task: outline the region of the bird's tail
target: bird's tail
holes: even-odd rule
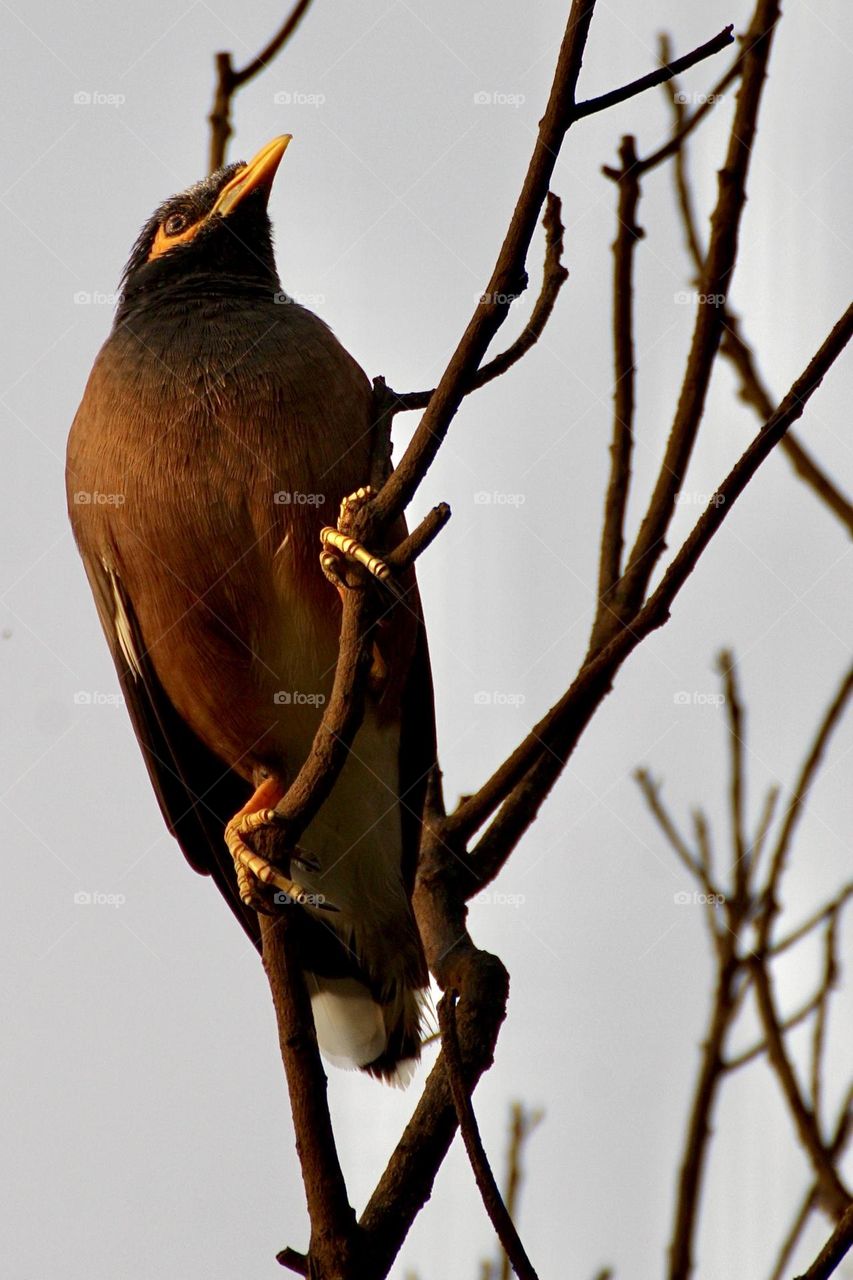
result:
[[[429,996],[426,990],[400,984],[387,1000],[380,1001],[364,983],[353,977],[329,977],[307,972],[307,979],[319,1046],[324,1057],[335,1066],[352,1069],[359,1068],[374,1076],[399,1087],[405,1087],[412,1078],[420,1053],[425,1015],[429,1007]]]

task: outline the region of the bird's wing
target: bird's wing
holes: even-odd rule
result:
[[[83,552],[83,559],[101,621],[115,662],[126,704],[164,819],[194,870],[211,876],[254,944],[260,948],[260,936],[256,913],[241,903],[233,863],[224,841],[224,826],[245,803],[251,791],[249,783],[217,757],[196,735],[167,696],[148,654],[133,604],[117,569]]]

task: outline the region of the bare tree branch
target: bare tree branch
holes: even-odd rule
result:
[[[837,896],[829,903],[820,909],[803,923],[781,940],[773,943],[770,949],[770,954],[774,958],[798,942],[822,923],[848,901],[853,894],[853,881],[844,886]]]
[[[515,1102],[511,1109],[509,1149],[507,1159],[507,1168],[505,1201],[508,1212],[513,1221],[517,1221],[522,1178],[522,1152],[528,1137],[542,1120],[543,1112],[539,1110],[528,1111],[521,1103]],[[510,1257],[504,1252],[501,1259],[499,1280],[510,1280]]]
[[[700,301],[677,409],[656,485],[629,558],[619,596],[630,607],[636,607],[643,598],[655,566],[664,550],[664,541],[702,417],[707,389],[723,326],[724,311],[715,300],[728,294],[737,254],[739,225],[746,197],[746,182],[756,134],[758,114],[774,30],[779,17],[778,0],[758,0],[749,32],[745,38],[742,75],[726,161],[719,175],[719,197],[712,217],[710,241],[700,285]]]
[[[750,856],[745,831],[744,802],[743,711],[738,686],[734,656],[728,651],[722,651],[718,661],[724,684],[726,711],[729,723],[730,765],[730,801],[734,854],[732,893],[745,907],[747,901],[750,869]]]
[[[465,394],[470,394],[503,374],[524,356],[538,341],[550,317],[560,291],[569,274],[562,260],[564,231],[561,215],[561,201],[554,193],[548,191],[542,223],[546,233],[546,246],[541,289],[529,319],[522,332],[507,349],[479,368]],[[426,408],[435,393],[434,389],[397,394],[388,388],[389,406],[392,412]]]
[[[726,328],[721,344],[721,351],[737,371],[741,381],[740,398],[762,415],[762,406],[772,402],[769,393],[758,372],[753,351],[741,334],[739,318],[727,308]],[[853,505],[817,463],[796,436],[790,433],[783,443],[783,449],[796,473],[807,483],[853,535]]]
[[[442,1046],[460,1130],[483,1202],[505,1254],[520,1280],[538,1280],[537,1275],[528,1257],[506,1205],[502,1198],[484,1148],[466,1084],[457,1036],[454,993],[448,992],[439,1003],[438,1011],[442,1037]]]
[[[641,194],[634,139],[629,134],[622,139],[619,170],[604,169],[618,185],[617,232],[613,246],[614,260],[613,286],[614,408],[610,475],[605,503],[599,567],[598,603],[590,641],[590,650],[597,648],[617,630],[623,619],[613,606],[614,591],[622,572],[624,541],[624,525],[630,485],[633,436],[635,378],[633,331],[633,269],[635,248],[644,231],[637,224],[637,210]]]
[[[841,684],[818,729],[794,787],[781,829],[772,854],[764,896],[761,930],[762,934],[761,941],[763,946],[768,945],[773,917],[778,910],[777,895],[795,827],[800,818],[807,795],[818,769],[829,739],[853,691],[853,666],[851,666]]]
[[[667,144],[652,155],[638,162],[641,174],[670,156],[675,156],[674,174],[677,200],[688,248],[698,279],[703,270],[704,252],[700,241],[687,169],[687,137],[718,101],[727,86],[740,72],[743,54],[739,54],[731,68],[706,98],[705,102],[689,117],[678,93],[668,96],[675,122],[674,134]],[[752,407],[761,418],[766,418],[772,410],[772,397],[758,370],[753,350],[742,335],[739,318],[726,300],[724,304],[726,315],[720,350],[737,372],[741,383],[739,394],[742,401]],[[782,449],[798,476],[811,487],[853,535],[853,505],[811,456],[794,432],[789,432],[782,444]],[[666,63],[670,56],[669,39],[664,35],[661,39],[661,59]]]
[[[598,705],[609,690],[617,670],[642,639],[667,621],[672,603],[747,484],[791,424],[801,416],[809,399],[853,334],[853,304],[834,327],[801,375],[797,378],[775,412],[736,463],[672,561],[660,584],[626,627],[583,665],[573,684],[502,765],[475,794],[465,799],[447,821],[447,832],[460,837],[472,834],[500,804],[500,811],[479,842],[472,859],[481,885],[493,878],[532,821]]]
[[[290,935],[291,912],[299,910],[295,905],[276,917],[259,915],[263,944],[263,959],[277,1015],[280,1047],[286,1074],[311,1229],[310,1255],[323,1275],[354,1276],[359,1255],[357,1226],[340,1166],[326,1096],[326,1078],[320,1060],[311,1005],[303,972]]]
[[[730,24],[716,36],[691,52],[644,76],[627,85],[595,98],[579,103],[575,108],[575,117],[580,118],[605,110],[652,88],[662,84],[701,61],[719,52],[734,41],[733,28]]]
[[[851,1204],[843,1215],[831,1236],[809,1269],[796,1280],[827,1280],[835,1271],[853,1245],[853,1204]]]
[[[293,9],[279,30],[263,50],[252,61],[239,71],[233,67],[230,52],[220,52],[215,57],[216,81],[213,104],[208,118],[211,128],[209,159],[209,172],[213,172],[224,164],[228,141],[232,133],[231,118],[231,107],[234,94],[266,67],[274,59],[294,33],[312,0],[298,0]]]

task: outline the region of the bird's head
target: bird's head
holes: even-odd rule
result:
[[[138,237],[122,277],[122,292],[125,303],[141,294],[151,297],[162,289],[178,285],[208,287],[212,277],[221,287],[242,282],[278,287],[267,204],[274,176],[292,135],[283,135],[266,144],[249,163],[241,162],[222,167],[183,192],[166,200],[149,219]]]

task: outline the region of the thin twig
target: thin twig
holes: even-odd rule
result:
[[[665,536],[675,510],[677,493],[682,483],[701,422],[708,385],[722,331],[725,310],[716,301],[729,293],[738,247],[738,232],[746,197],[746,182],[755,140],[761,96],[776,23],[780,15],[778,0],[759,0],[745,41],[742,76],[726,160],[719,176],[719,194],[711,222],[711,234],[700,285],[700,301],[676,412],[658,478],[629,558],[618,597],[630,607],[637,607],[645,595],[651,576],[665,546]]]
[[[565,133],[572,123],[572,111],[584,50],[595,7],[595,0],[573,0],[555,71],[551,91],[522,188],[489,282],[398,466],[363,517],[359,535],[370,530],[372,521],[384,526],[407,506],[432,462],[494,336],[506,318],[512,300],[526,287],[526,258],[542,205],[545,201]]]
[[[634,773],[634,777],[649,808],[674,852],[681,862],[692,876],[703,885],[707,893],[716,895],[717,889],[706,878],[699,858],[691,851],[683,837],[678,830],[672,817],[661,799],[660,788],[646,769],[638,768]]]
[[[703,100],[693,113],[688,114],[678,97],[676,84],[672,85],[673,93],[665,92],[677,115],[675,128],[670,138],[654,152],[638,160],[641,173],[648,172],[678,153],[689,136],[713,109],[729,87],[739,77],[744,51],[740,50],[729,68],[707,94],[703,95]],[[661,61],[666,64],[671,58],[671,47],[668,35],[662,34],[659,40]]]
[[[822,989],[814,995],[795,1012],[780,1024],[780,1030],[785,1034],[800,1025],[817,1009],[822,997]],[[725,1059],[724,1068],[727,1072],[733,1072],[762,1056],[767,1050],[766,1041],[762,1040],[735,1056]]]
[[[811,1214],[819,1206],[819,1189],[816,1183],[809,1190],[805,1196],[791,1228],[781,1246],[770,1280],[784,1280],[788,1265],[799,1238]],[[853,1098],[853,1085],[850,1085],[839,1110],[830,1148],[831,1157],[836,1161],[844,1154],[853,1126],[853,1114],[850,1109]]]
[[[457,1034],[455,1011],[455,994],[448,991],[438,1005],[438,1013],[442,1036],[442,1050],[446,1060],[448,1074],[461,1133],[482,1200],[503,1249],[519,1280],[538,1280],[536,1272],[528,1257],[499,1189],[483,1145],[464,1075]]]
[[[634,138],[628,135],[621,140],[619,170],[604,170],[618,185],[617,232],[614,243],[613,300],[614,400],[610,474],[605,503],[599,566],[598,603],[590,641],[591,652],[613,634],[622,620],[611,604],[614,589],[621,575],[624,543],[624,525],[630,485],[633,437],[635,377],[633,330],[633,272],[635,247],[644,233],[637,223],[637,211],[641,194]]]
[[[552,312],[561,288],[570,273],[562,262],[564,229],[561,217],[561,201],[554,193],[548,191],[542,223],[546,233],[545,258],[540,292],[527,323],[522,332],[508,348],[480,367],[467,390],[466,395],[479,389],[508,370],[532,348],[540,337]],[[393,412],[427,408],[435,392],[435,388],[429,390],[404,393],[388,392]]]
[[[853,1245],[853,1204],[851,1204],[841,1218],[834,1231],[813,1263],[797,1280],[827,1280],[835,1271]]]
[[[666,82],[683,71],[721,51],[734,42],[733,27],[729,25],[713,38],[689,53],[624,86],[597,97],[577,104],[574,110],[576,118],[581,118],[607,109],[650,89]]]
[[[292,919],[287,909],[277,917],[260,915],[264,965],[272,993],[278,1024],[280,1048],[285,1069],[311,1228],[311,1257],[324,1266],[322,1273],[352,1276],[359,1251],[357,1226],[340,1166],[326,1096],[326,1078],[321,1064],[309,995],[289,926]]]
[[[693,206],[692,191],[687,172],[687,138],[719,99],[728,84],[740,73],[742,52],[723,78],[707,96],[705,101],[689,118],[678,93],[667,95],[673,112],[675,126],[672,138],[654,154],[638,162],[641,174],[670,156],[675,156],[674,176],[678,206],[690,256],[698,278],[702,273],[704,257]],[[719,351],[732,364],[740,379],[739,397],[764,420],[772,410],[772,397],[758,370],[753,350],[741,332],[740,319],[726,300],[724,330]],[[796,473],[830,509],[853,536],[853,505],[808,452],[794,432],[789,432],[782,443],[782,449]],[[664,35],[661,39],[661,57],[664,62],[669,60],[669,41]]]
[[[272,61],[294,33],[312,0],[299,0],[279,30],[258,56],[239,71],[233,67],[230,52],[220,52],[215,57],[216,79],[213,104],[208,118],[211,128],[209,159],[209,172],[214,172],[224,164],[227,144],[232,133],[231,118],[231,107],[234,94]]]
[[[773,917],[778,910],[778,899],[779,887],[795,827],[802,813],[804,803],[819,766],[828,741],[853,691],[853,666],[851,666],[841,683],[819,726],[810,749],[805,759],[794,787],[784,820],[771,857],[763,897],[762,946],[771,946],[770,931]]]
[[[763,416],[763,407],[771,402],[770,394],[757,369],[754,353],[741,333],[739,317],[727,308],[726,327],[721,344],[721,354],[728,359],[740,377],[740,398]],[[784,452],[798,476],[807,483],[853,535],[853,505],[817,463],[795,435],[790,434],[783,443]]]
[[[761,858],[773,819],[780,792],[778,786],[773,786],[768,790],[760,817],[750,846],[750,860],[753,867],[757,866]]]
[[[672,1235],[669,1251],[668,1280],[686,1280],[693,1267],[693,1249],[704,1174],[712,1131],[712,1120],[718,1092],[725,1073],[724,1050],[727,1037],[739,1004],[736,985],[740,964],[735,954],[734,939],[730,934],[724,952],[719,961],[712,1008],[687,1126],[678,1178]]]
[[[837,1219],[843,1214],[851,1198],[820,1135],[816,1116],[803,1096],[785,1046],[779,1017],[776,1009],[769,972],[760,954],[748,957],[756,999],[766,1042],[768,1058],[775,1072],[802,1145],[811,1162],[820,1190],[821,1200],[827,1210]]]
[[[843,907],[853,894],[853,882],[845,885],[837,896],[781,940],[773,943],[770,948],[769,953],[774,958],[795,944],[827,919],[833,913]]]
[[[511,1107],[510,1128],[510,1139],[507,1160],[506,1188],[504,1197],[508,1214],[514,1222],[518,1219],[519,1198],[522,1181],[522,1154],[524,1146],[531,1133],[542,1120],[543,1113],[537,1109],[529,1113],[520,1102],[515,1102]],[[511,1261],[508,1254],[504,1252],[501,1257],[498,1280],[510,1280]]]
[[[502,808],[478,844],[476,857],[481,886],[494,876],[533,819],[598,705],[609,690],[616,671],[642,639],[667,621],[671,605],[743,490],[793,421],[801,417],[808,401],[853,335],[853,305],[844,313],[772,415],[736,463],[672,561],[658,587],[626,627],[583,665],[571,687],[475,794],[463,800],[447,821],[447,833],[460,837],[472,834],[497,807]]]
[[[838,969],[836,954],[837,928],[839,915],[837,908],[828,918],[824,939],[824,966],[812,1036],[810,1088],[811,1094],[811,1108],[819,1128],[821,1113],[823,1066],[823,1056],[825,1045],[829,1000],[837,981]]]
[[[750,865],[748,849],[745,833],[744,802],[743,711],[738,688],[734,655],[728,651],[724,651],[719,655],[718,666],[723,677],[729,730],[730,756],[730,801],[734,851],[732,893],[742,911],[746,911]]]

